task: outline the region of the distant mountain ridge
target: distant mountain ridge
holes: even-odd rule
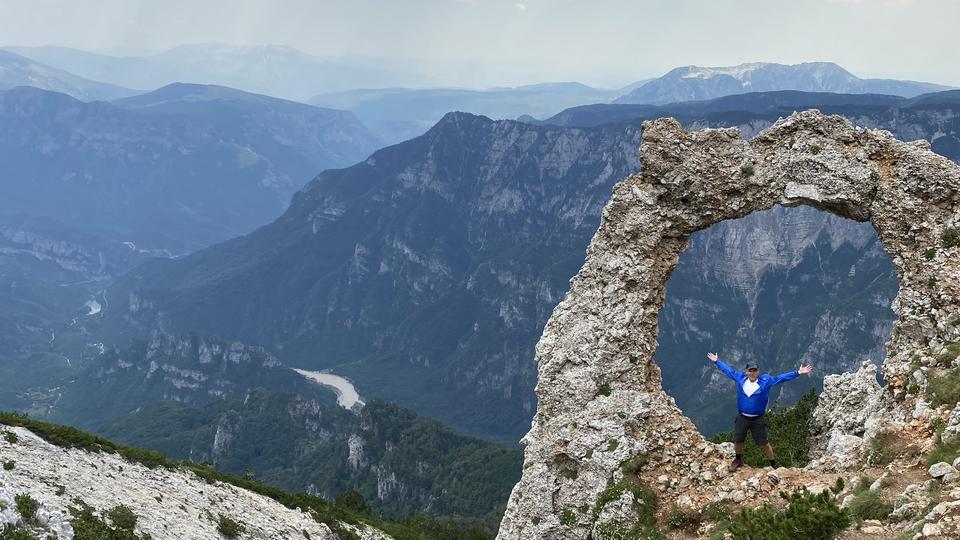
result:
[[[5,160],[0,195],[0,212],[45,217],[117,240],[134,242],[139,248],[164,250],[177,254],[248,232],[280,214],[295,191],[322,169],[352,164],[379,146],[379,140],[348,112],[320,108],[220,87],[179,84],[113,103],[84,103],[62,94],[26,87],[0,92],[0,156]]]
[[[786,90],[856,94],[884,94],[913,97],[921,94],[951,89],[946,86],[930,83],[884,79],[860,79],[833,62],[810,62],[792,65],[769,63],[750,63],[726,67],[711,67],[689,66],[679,67],[636,88],[627,94],[616,99],[614,103],[659,105],[691,101],[706,100],[733,94]]]
[[[212,43],[196,43],[180,45],[151,55],[118,57],[63,47],[5,47],[10,51],[85,77],[143,91],[151,90],[176,82],[220,85],[273,96],[304,101],[320,92],[362,88],[422,84],[430,77],[422,74],[410,75],[402,69],[382,64],[377,65],[337,58],[316,56],[284,45],[241,46]]]
[[[63,70],[40,63],[10,51],[0,49],[0,91],[7,90],[20,86],[29,86],[66,94],[82,101],[110,100],[134,95],[136,91],[117,86],[83,78]]]
[[[594,88],[575,82],[562,83],[545,83],[509,88],[493,88],[482,90],[449,88],[417,89],[399,88],[351,90],[317,95],[309,100],[312,104],[349,110],[390,144],[422,135],[448,112],[461,111],[487,116],[493,119],[513,119],[525,114],[540,118],[550,116],[569,107],[583,104],[609,101],[618,95],[618,91]]]

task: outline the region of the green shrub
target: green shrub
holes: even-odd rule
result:
[[[809,447],[808,440],[811,434],[811,416],[819,398],[812,388],[792,407],[780,407],[772,409],[765,416],[768,427],[770,443],[773,447],[779,465],[786,467],[803,467],[809,462]],[[743,462],[751,467],[764,467],[768,465],[768,461],[759,447],[748,437],[744,445]],[[713,443],[732,442],[732,432],[721,432],[710,439]]]
[[[610,439],[608,442],[607,450],[610,451],[615,451],[618,447],[620,442],[616,439]]]
[[[809,146],[809,150],[812,154],[816,155],[820,153],[821,149],[822,148],[818,145],[816,144],[812,144]]]
[[[7,524],[0,531],[0,540],[38,540],[38,538],[31,532],[27,529],[20,526],[16,526],[11,524]]]
[[[928,456],[927,461],[928,466],[941,462],[952,463],[958,457],[960,457],[960,436],[955,436],[945,441],[943,440],[938,440],[934,448]]]
[[[611,386],[607,383],[604,383],[599,386],[598,392],[602,395],[605,396],[610,396],[612,392]]]
[[[359,491],[353,489],[342,493],[336,497],[335,502],[338,504],[364,514],[371,514],[371,507],[363,496]]]
[[[950,369],[940,375],[932,374],[928,375],[927,384],[927,394],[933,406],[937,406],[946,405],[952,407],[960,401],[960,367]]]
[[[132,528],[125,528],[109,525],[94,513],[94,509],[79,499],[74,499],[78,506],[68,508],[72,517],[70,523],[74,530],[74,540],[150,540],[150,535],[137,535]],[[107,512],[108,516],[119,506]]]
[[[31,523],[35,521],[37,511],[40,505],[38,501],[34,499],[28,494],[17,494],[14,499],[16,508],[25,521]]]
[[[18,442],[18,438],[17,434],[11,431],[4,431],[4,439],[7,443],[14,444]]]
[[[937,358],[938,364],[944,367],[950,367],[952,361],[960,355],[960,342],[951,342],[946,344],[945,349]]]
[[[138,519],[137,515],[128,507],[121,504],[107,511],[106,516],[115,527],[126,530],[134,530]]]
[[[684,511],[677,506],[673,506],[670,511],[667,518],[667,524],[673,529],[686,530],[688,531],[696,529],[699,525],[701,520],[699,513],[694,511]]]
[[[15,467],[15,461],[11,460],[10,460],[3,462],[3,469],[7,471],[13,470]]]
[[[754,176],[755,172],[754,166],[750,164],[740,166],[740,171],[743,176],[748,178]]]
[[[559,518],[561,523],[562,524],[569,527],[574,525],[576,522],[576,517],[572,510],[565,508],[561,513]]]
[[[862,521],[868,519],[883,520],[887,518],[893,510],[893,505],[882,500],[878,491],[870,491],[869,484],[864,488],[858,487],[849,505],[848,509],[852,517]]]
[[[643,456],[622,462],[621,467],[624,476],[618,483],[608,479],[607,487],[602,491],[594,505],[592,513],[593,519],[597,519],[603,509],[607,504],[620,498],[624,491],[629,491],[633,494],[637,513],[637,523],[629,528],[619,523],[607,523],[598,527],[599,537],[607,540],[622,539],[630,540],[639,539],[653,539],[661,537],[656,525],[656,514],[658,502],[655,494],[640,483],[636,473],[644,462]]]
[[[936,250],[934,248],[930,248],[926,250],[925,250],[923,254],[926,260],[930,261],[934,259],[936,254]]]
[[[220,514],[218,520],[218,524],[217,529],[220,534],[226,538],[231,539],[236,538],[245,531],[245,526],[227,516]]]
[[[896,432],[887,430],[879,433],[870,440],[867,451],[866,458],[867,464],[873,466],[884,466],[891,463],[905,452],[907,442]]]
[[[960,232],[956,229],[952,228],[948,228],[943,233],[941,238],[944,247],[949,248],[954,247],[960,245]]]
[[[788,502],[787,508],[777,509],[769,505],[764,505],[755,509],[743,507],[725,527],[735,540],[778,540],[787,539],[824,540],[833,538],[851,524],[849,513],[839,507],[828,490],[816,495],[804,490],[790,494],[780,493]]]

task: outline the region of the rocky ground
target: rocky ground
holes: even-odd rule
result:
[[[78,449],[67,449],[52,445],[24,428],[4,426],[0,442],[0,459],[4,464],[0,477],[0,526],[10,524],[27,526],[41,537],[51,535],[60,540],[72,540],[74,535],[69,508],[79,506],[81,501],[100,515],[119,505],[127,506],[136,516],[136,533],[149,535],[154,540],[174,540],[223,538],[217,530],[222,515],[243,525],[244,532],[238,537],[246,539],[320,539],[337,540],[337,536],[325,525],[303,511],[288,508],[269,498],[228,484],[217,482],[211,484],[188,471],[174,471],[161,467],[151,469],[109,453],[93,453]],[[26,493],[40,504],[34,519],[28,520],[19,512],[15,497]],[[379,531],[342,524],[366,540],[382,540],[390,538]]]

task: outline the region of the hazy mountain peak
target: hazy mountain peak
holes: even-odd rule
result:
[[[0,49],[0,90],[4,90],[19,86],[30,86],[67,94],[84,101],[107,100],[132,95],[134,91],[127,89],[86,79],[65,71],[35,61],[11,51]]]
[[[946,86],[922,82],[880,79],[860,79],[836,63],[828,62],[808,62],[793,65],[770,63],[746,63],[733,66],[712,67],[686,66],[675,68],[659,78],[649,81],[617,99],[615,103],[642,104],[662,104],[713,99],[724,96],[749,92],[765,92],[786,90],[859,94],[882,94],[912,97],[925,93],[946,90]]]

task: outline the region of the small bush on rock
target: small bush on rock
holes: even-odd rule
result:
[[[24,520],[30,523],[34,522],[36,517],[36,513],[40,505],[38,501],[34,499],[28,494],[17,494],[14,499],[17,510]]]
[[[236,538],[245,531],[245,526],[227,516],[220,514],[219,517],[217,531],[226,538],[231,539]]]
[[[23,527],[7,524],[0,531],[0,540],[38,540],[38,538],[31,532]]]
[[[18,442],[18,438],[17,434],[11,431],[4,431],[4,439],[7,443],[14,444]]]
[[[950,248],[955,246],[960,245],[960,232],[956,229],[950,228],[945,230],[941,238],[943,243],[944,247]]]
[[[869,443],[866,459],[868,465],[877,466],[884,466],[891,463],[906,452],[907,446],[907,442],[898,433],[891,431],[882,431],[872,438]]]
[[[960,457],[960,436],[955,436],[945,441],[943,440],[938,440],[933,450],[927,458],[927,463],[928,467],[936,463],[942,462],[951,463],[958,457]]]
[[[133,528],[125,528],[115,525],[111,526],[95,514],[93,508],[79,499],[74,499],[78,506],[68,509],[72,517],[70,523],[74,530],[74,540],[151,540],[148,534],[141,535],[136,534]],[[120,506],[106,512],[108,518],[113,519],[112,515]],[[124,512],[122,509],[119,513],[122,521]],[[133,518],[135,523],[136,518],[134,514]]]
[[[3,469],[7,471],[13,470],[15,467],[15,461],[11,460],[10,460],[3,462]]]
[[[138,517],[129,507],[121,504],[113,508],[106,512],[106,516],[116,528],[128,530],[133,530],[135,529]]]
[[[736,540],[777,540],[791,538],[810,540],[827,540],[836,536],[852,523],[848,512],[840,508],[828,490],[816,495],[804,490],[790,494],[781,493],[788,503],[787,508],[779,509],[766,505],[754,509],[742,508],[725,529]]]
[[[927,385],[927,393],[933,406],[937,406],[946,405],[953,408],[960,400],[960,368],[953,368],[940,375],[929,375]]]
[[[893,512],[893,505],[882,500],[878,491],[871,491],[868,486],[859,486],[852,500],[849,505],[848,509],[852,517],[862,521],[867,519],[884,520]]]

